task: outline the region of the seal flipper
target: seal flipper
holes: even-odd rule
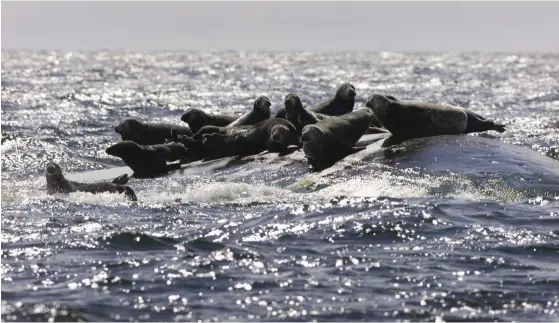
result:
[[[362,146],[358,147],[356,146],[349,149],[351,153],[349,154],[352,154],[362,151],[366,149],[366,146]]]
[[[129,181],[131,177],[130,178],[128,174],[124,174],[117,177],[111,181],[113,184],[120,185],[124,185]]]
[[[467,120],[466,129],[464,130],[464,134],[480,132],[484,132],[489,130],[493,130],[501,133],[505,132],[505,125],[497,124],[493,120],[488,120],[468,110],[464,109],[467,115]]]
[[[131,201],[137,201],[137,197],[134,191],[131,187],[127,186],[121,186],[119,185],[117,189],[118,192],[120,193],[124,193],[124,195],[128,197]]]
[[[384,129],[377,127],[372,126],[367,129],[367,131],[363,134],[375,134],[384,133],[388,133],[388,131]]]
[[[493,122],[493,127],[490,129],[501,133],[502,133],[506,131],[505,127],[507,126],[501,124],[497,124]]]

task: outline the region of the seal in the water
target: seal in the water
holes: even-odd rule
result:
[[[399,100],[392,96],[387,96],[378,94],[374,94],[367,99],[366,106],[372,109],[374,114],[386,129],[388,129],[396,141],[401,141],[414,138],[431,136],[455,134],[463,134],[493,130],[500,132],[505,132],[504,125],[497,124],[461,107],[454,106],[447,104],[435,104],[409,100]]]
[[[355,102],[356,92],[355,88],[352,84],[348,83],[342,83],[337,89],[334,96],[326,101],[323,102],[316,106],[307,109],[310,111],[321,114],[331,116],[339,116],[353,111]],[[286,112],[285,108],[280,108],[276,113],[275,117],[280,118],[286,118]]]
[[[170,133],[171,129],[175,129],[175,131],[184,135],[192,135],[193,133],[189,127],[180,126],[162,123],[145,123],[135,119],[126,119],[117,125],[114,129],[116,133],[120,134],[123,141],[129,140],[141,145],[147,145],[164,144],[166,140],[171,140],[171,135]]]
[[[277,152],[281,153],[285,152],[290,145],[297,145],[298,138],[295,126],[285,119],[279,118],[272,118],[263,121],[246,130],[227,135],[220,134],[216,133],[203,135],[203,143],[207,150],[212,150],[214,155],[220,155],[220,157],[233,156],[246,156],[260,153],[267,150],[271,152]]]
[[[271,102],[268,97],[264,96],[260,96],[255,99],[253,106],[253,110],[246,113],[233,122],[227,125],[227,127],[234,127],[248,125],[254,125],[260,122],[270,118],[271,114],[270,110]]]
[[[187,149],[183,144],[174,142],[165,144],[149,145],[140,145],[132,141],[122,141],[107,148],[105,152],[109,155],[121,158],[127,166],[131,168],[134,172],[132,177],[139,178],[148,178],[163,175],[172,170],[180,169],[180,164],[167,164],[167,162],[173,162],[179,160],[188,158],[189,154]]]
[[[304,127],[300,139],[304,154],[315,172],[329,167],[341,159],[358,151],[365,149],[365,147],[355,147],[357,142],[369,128],[373,114],[368,108],[366,108],[339,116],[328,118]]]
[[[199,131],[199,129],[207,125],[211,125],[221,127],[227,126],[229,124],[237,120],[237,117],[232,115],[212,115],[208,114],[201,109],[193,108],[189,108],[181,117],[181,121],[182,121],[188,124],[191,130],[195,133]]]
[[[111,182],[83,183],[67,180],[63,175],[61,167],[56,162],[48,162],[46,170],[47,194],[64,193],[68,193],[80,191],[81,192],[87,192],[95,194],[104,192],[117,193],[124,193],[131,201],[137,201],[137,198],[133,189],[123,184],[127,183],[128,177],[126,174],[118,177]]]

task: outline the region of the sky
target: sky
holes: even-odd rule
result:
[[[559,2],[311,2],[292,1],[280,2],[262,1],[254,2],[108,2],[37,2],[1,1],[1,49],[92,50],[102,49],[139,51],[158,50],[252,50],[291,51],[367,51],[504,52],[559,52]]]

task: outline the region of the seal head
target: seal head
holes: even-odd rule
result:
[[[130,138],[134,136],[131,134],[138,132],[142,132],[144,127],[143,123],[136,119],[126,119],[117,125],[114,130],[116,133],[120,134],[123,140],[129,140],[124,138]]]
[[[342,83],[338,88],[336,92],[336,96],[344,100],[354,100],[356,96],[356,90],[354,86],[350,83]]]
[[[254,103],[254,110],[256,110],[268,115],[269,118],[270,112],[270,108],[272,104],[270,100],[267,96],[262,95],[257,97]]]
[[[310,160],[315,160],[319,158],[323,155],[323,152],[325,140],[325,133],[318,126],[314,125],[308,125],[303,128],[300,140],[300,143],[303,149],[305,156]]]
[[[293,133],[287,126],[281,124],[275,126],[271,128],[269,140],[267,146],[267,150],[271,152],[280,152],[284,150],[289,146],[291,141],[290,139]]]

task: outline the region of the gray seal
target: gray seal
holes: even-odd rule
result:
[[[117,133],[121,135],[121,139],[124,141],[128,140],[133,141],[141,145],[145,145],[164,144],[166,140],[171,140],[171,129],[174,129],[174,131],[183,135],[193,135],[192,131],[187,127],[163,123],[145,123],[135,119],[126,119],[117,125],[114,130]]]
[[[83,183],[67,180],[64,176],[61,168],[56,162],[49,162],[47,165],[46,170],[47,194],[51,195],[58,193],[63,193],[67,194],[73,192],[87,192],[95,194],[105,192],[125,194],[131,201],[137,201],[137,198],[133,189],[125,185],[128,180],[128,176],[126,174],[118,177],[111,182]]]
[[[305,109],[299,96],[293,93],[289,93],[285,98],[284,102],[285,110],[285,119],[291,122],[296,128],[298,133],[300,134],[303,128],[307,125],[311,124],[315,124],[319,121],[327,118],[331,116],[329,116],[318,113]]]
[[[371,121],[374,116],[370,109],[366,108],[339,116],[328,118],[320,121],[315,124],[308,125],[303,128],[300,140],[303,151],[309,163],[315,172],[329,167],[338,161],[355,152],[365,149],[365,147],[355,147],[357,142],[369,128]]]
[[[213,156],[225,157],[230,156],[245,156],[257,154],[264,151],[283,153],[286,152],[288,147],[292,145],[297,145],[298,138],[295,126],[285,119],[281,118],[272,118],[263,121],[246,130],[227,135],[216,133],[203,135],[203,141],[206,151],[211,150]]]
[[[399,100],[392,96],[387,96],[378,94],[374,94],[367,99],[366,106],[373,110],[375,116],[390,133],[398,140],[405,140],[415,138],[440,135],[463,134],[493,130],[500,132],[506,131],[503,125],[497,124],[478,115],[464,108],[446,104],[436,104],[410,100]]]
[[[226,126],[230,128],[233,127],[243,126],[250,125],[254,125],[260,122],[270,118],[271,114],[270,110],[271,102],[268,97],[264,96],[260,96],[255,99],[252,110],[239,117],[238,119],[231,123]]]
[[[180,163],[168,164],[167,163],[189,158],[189,152],[183,144],[174,142],[165,144],[151,145],[140,145],[132,141],[122,141],[107,148],[105,152],[109,155],[121,158],[127,166],[131,168],[134,172],[132,177],[139,178],[149,178],[163,175],[169,172],[180,168]]]
[[[238,119],[237,117],[232,115],[216,114],[208,114],[201,109],[193,108],[189,108],[181,117],[181,121],[182,121],[188,124],[190,128],[194,133],[198,132],[200,128],[208,125],[222,127],[226,126]]]

